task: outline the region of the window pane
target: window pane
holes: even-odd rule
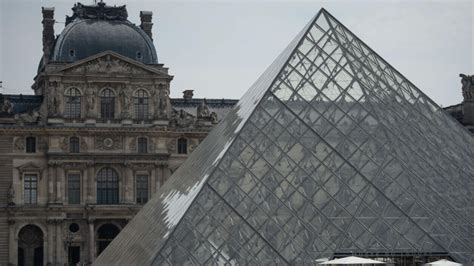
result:
[[[69,143],[69,148],[71,153],[79,153],[80,149],[79,138],[75,137],[71,137]]]
[[[27,137],[26,140],[26,152],[29,153],[35,153],[36,151],[36,138],[34,137]]]
[[[75,88],[71,88],[66,91],[65,96],[65,104],[66,102],[65,109],[65,114],[64,112],[65,117],[74,118],[79,118],[81,114],[81,98],[80,91]]]
[[[117,173],[111,168],[102,168],[97,175],[97,204],[119,204],[119,182]]]
[[[147,119],[148,115],[148,95],[146,91],[139,89],[135,94],[134,98],[135,116],[136,119],[143,120]]]
[[[137,147],[138,149],[138,153],[147,153],[147,139],[145,138],[138,138],[138,143]]]
[[[68,174],[68,203],[71,204],[80,204],[80,175],[78,174]]]
[[[187,140],[183,138],[179,139],[178,140],[178,154],[187,154]]]
[[[37,202],[37,176],[35,175],[25,175],[24,180],[24,200],[25,204],[36,204]]]
[[[148,200],[148,175],[137,175],[136,180],[136,200],[137,204],[145,204]]]
[[[109,89],[104,89],[101,93],[101,98],[100,96],[101,102],[101,118],[105,118],[110,119],[114,118],[115,104],[115,95],[113,91]]]

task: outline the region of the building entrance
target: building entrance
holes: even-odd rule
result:
[[[43,233],[40,228],[34,225],[27,225],[21,229],[18,236],[18,265],[26,265],[43,266]]]

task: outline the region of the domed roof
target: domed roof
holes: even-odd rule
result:
[[[97,5],[93,6],[85,6],[79,3],[73,7],[74,15],[66,18],[66,26],[57,39],[50,58],[52,61],[69,62],[74,62],[105,51],[110,50],[130,58],[146,64],[157,64],[158,62],[156,51],[152,40],[144,31],[127,20],[127,14],[125,6],[117,7],[109,7],[101,2]]]

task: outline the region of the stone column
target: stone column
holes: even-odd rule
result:
[[[57,201],[58,203],[63,204],[65,201],[65,183],[66,185],[65,178],[65,170],[61,167],[62,168],[57,167],[56,169],[57,173]]]
[[[81,196],[81,204],[86,204],[88,200],[88,177],[89,179],[88,172],[88,168],[83,168],[81,172],[82,173],[82,177]]]
[[[125,172],[126,172],[125,187],[126,185],[126,203],[134,204],[134,196],[135,195],[134,190],[135,190],[134,181],[135,179],[134,172],[131,168],[127,168]]]
[[[55,186],[56,182],[55,177],[56,179],[56,168],[54,164],[52,163],[49,164],[48,173],[48,203],[51,204],[56,202],[56,188]]]
[[[156,183],[157,181],[155,180],[158,180],[157,173],[158,172],[156,167],[151,170],[150,183],[150,195],[153,196],[157,189]]]
[[[48,236],[47,234],[48,244],[48,252],[43,252],[46,254],[47,258],[47,263],[51,263],[52,265],[55,261],[54,260],[55,244],[54,240],[55,230],[54,221],[50,220],[48,220],[47,223],[47,228]]]
[[[15,234],[15,221],[10,221],[12,220],[8,221],[9,227],[8,225],[9,231],[9,264],[13,265],[17,265],[17,260],[18,256],[17,252],[18,248],[18,239]]]
[[[60,264],[63,262],[64,246],[63,239],[62,235],[61,224],[60,220],[55,220],[55,225],[54,223],[56,234],[56,257],[55,259],[56,263]]]
[[[91,162],[89,163],[88,164],[88,170],[87,168],[88,175],[88,179],[87,198],[87,203],[92,204],[96,203],[96,185],[95,168],[92,162]]]
[[[95,249],[96,251],[95,242],[95,235],[94,220],[88,220],[89,230],[89,261],[92,263],[95,259]]]

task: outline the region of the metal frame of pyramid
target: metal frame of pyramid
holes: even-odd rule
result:
[[[322,257],[333,257],[335,253],[374,254],[444,254],[459,262],[472,265],[474,253],[474,195],[474,140],[471,134],[326,11],[322,9],[298,35],[249,90],[223,121],[219,124],[117,237],[96,261],[97,265],[252,264],[312,264]]]

